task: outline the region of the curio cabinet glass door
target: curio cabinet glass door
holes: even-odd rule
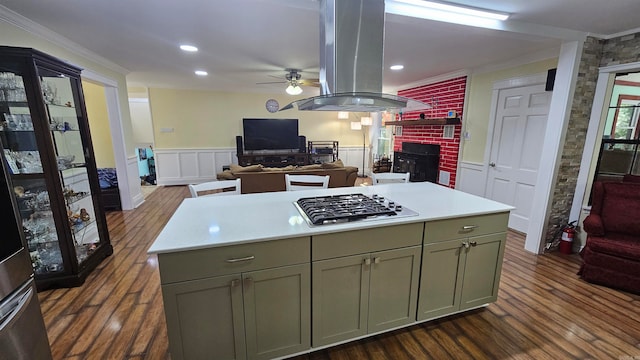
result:
[[[16,201],[26,244],[30,254],[38,288],[77,286],[84,282],[88,273],[113,251],[109,241],[105,217],[100,202],[97,175],[80,78],[80,69],[32,49],[0,47],[0,142],[2,146],[3,165],[9,176],[9,187]]]

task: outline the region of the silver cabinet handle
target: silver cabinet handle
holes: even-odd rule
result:
[[[233,263],[247,261],[254,260],[255,258],[256,257],[252,255],[250,256],[249,256],[241,258],[235,258],[224,260],[228,263]]]
[[[470,231],[475,229],[479,226],[475,225],[465,225],[467,226],[463,226],[462,229],[464,231]]]
[[[476,241],[472,241],[471,240],[470,245],[474,247],[477,246],[477,242]]]
[[[381,260],[380,257],[376,257],[375,256],[374,261],[375,264],[379,264]]]
[[[465,242],[462,242],[461,246],[468,249],[470,246],[469,242],[463,241]]]
[[[489,165],[490,167],[494,167],[497,165],[493,162],[490,162]]]
[[[369,258],[365,258],[364,260],[364,264],[366,265],[370,265],[371,263],[371,259]]]

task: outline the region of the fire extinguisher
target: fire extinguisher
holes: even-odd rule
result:
[[[573,242],[576,232],[576,227],[575,225],[576,221],[573,221],[563,228],[562,231],[559,247],[559,251],[564,254],[572,254]]]

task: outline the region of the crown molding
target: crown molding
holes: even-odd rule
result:
[[[460,77],[467,76],[470,74],[466,69],[439,75],[425,79],[410,83],[399,86],[386,88],[384,92],[391,93],[396,92],[400,90],[405,90],[417,87],[428,85]]]
[[[619,37],[621,37],[638,33],[640,33],[640,27],[636,28],[617,33],[607,35],[595,34],[591,34],[591,36],[596,37],[607,40]]]
[[[94,62],[111,70],[124,75],[131,72],[123,67],[85,48],[65,37],[13,11],[0,4],[0,20],[10,24],[67,50],[86,59]]]
[[[501,63],[478,67],[471,70],[471,74],[478,74],[502,70],[520,66],[545,60],[559,57],[560,53],[560,47],[554,47],[535,52],[511,59]]]

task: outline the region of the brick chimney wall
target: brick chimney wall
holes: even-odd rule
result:
[[[398,95],[431,104],[433,108],[428,110],[424,110],[425,118],[446,118],[448,111],[456,111],[458,117],[461,117],[464,104],[467,77],[464,76],[431,84],[398,91]],[[412,142],[426,144],[440,144],[440,170],[450,172],[450,177],[449,187],[455,188],[457,166],[461,135],[461,125],[454,125],[455,129],[453,139],[443,139],[443,133],[444,125],[408,125],[402,127],[402,136],[394,136],[394,151],[401,151],[402,142]],[[402,115],[402,120],[418,120],[421,112],[409,112]]]

